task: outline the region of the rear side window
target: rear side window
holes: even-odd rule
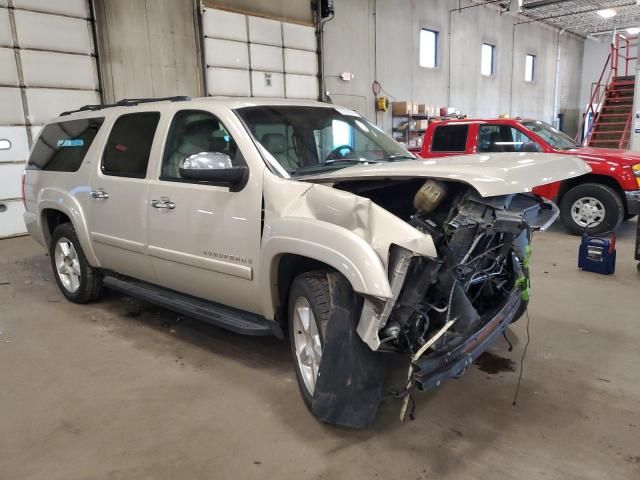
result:
[[[431,151],[454,152],[464,152],[466,149],[466,145],[468,130],[468,125],[448,125],[444,126],[436,127],[433,137]]]
[[[67,172],[75,172],[80,168],[85,156],[91,145],[105,118],[90,118],[49,124],[44,127],[35,145],[28,163],[28,168],[48,171]]]
[[[141,178],[145,177],[149,160],[149,156],[155,133],[160,117],[160,112],[143,112],[122,115],[116,121],[111,131],[104,151],[101,168],[105,175]]]

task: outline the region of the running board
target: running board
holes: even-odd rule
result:
[[[274,335],[282,339],[283,335],[277,322],[269,321],[258,315],[193,297],[140,281],[111,276],[105,276],[102,281],[105,286],[123,293],[149,302],[210,324],[241,334],[253,336],[261,336]]]

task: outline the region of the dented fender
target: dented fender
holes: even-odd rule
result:
[[[265,312],[272,315],[277,304],[277,288],[275,281],[277,261],[280,256],[289,253],[316,259],[336,269],[348,279],[356,292],[385,301],[393,297],[388,274],[389,251],[392,245],[398,245],[419,255],[438,257],[432,237],[426,235],[368,199],[324,185],[282,179],[272,175],[264,175],[264,196],[265,208],[260,272],[265,285],[272,285],[269,294],[264,298]]]
[[[271,278],[262,278],[263,285],[272,285],[270,297],[264,299],[266,303],[265,308],[271,308],[271,314],[277,302],[277,291],[275,280],[279,258],[286,254],[294,254],[314,259],[333,267],[348,279],[354,291],[363,294],[385,299],[391,297],[391,291],[387,280],[385,267],[373,249],[361,238],[339,226],[304,218],[282,218],[273,220],[270,224],[270,234],[263,238],[260,273],[264,276],[271,274]]]

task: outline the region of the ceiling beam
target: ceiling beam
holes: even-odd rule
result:
[[[563,3],[570,0],[538,0],[528,3],[523,3],[522,6],[523,9],[530,10],[551,5],[556,4]]]

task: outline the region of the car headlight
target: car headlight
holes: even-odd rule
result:
[[[632,170],[638,184],[638,185],[640,189],[640,163],[639,163],[632,166]]]

